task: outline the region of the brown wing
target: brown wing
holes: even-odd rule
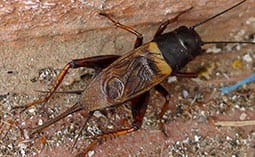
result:
[[[117,76],[117,78],[121,81],[124,86],[122,93],[123,91],[123,93],[119,95],[122,99],[126,97],[132,97],[132,95],[136,95],[142,91],[146,89],[152,85],[158,78],[159,69],[154,65],[153,61],[148,58],[145,57],[147,56],[137,56],[133,58],[132,59],[132,60],[126,63],[125,62],[126,66],[125,67],[123,63],[122,69],[123,70],[119,69],[119,75],[122,71],[122,75]],[[104,84],[108,89],[115,88],[118,86],[112,86],[112,82],[111,84],[107,83]],[[106,92],[110,94],[111,92],[106,90]]]
[[[97,103],[95,106],[91,108],[96,109],[100,103],[101,104],[100,108],[110,106],[116,104],[122,103],[133,98],[142,93],[149,90],[154,86],[159,83],[164,79],[170,74],[172,70],[169,66],[164,60],[160,53],[159,49],[157,47],[156,43],[148,43],[128,53],[117,60],[112,64],[101,72],[92,82],[86,91],[84,97],[87,95],[86,102],[90,102]]]

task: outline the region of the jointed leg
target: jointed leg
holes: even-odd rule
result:
[[[154,38],[155,38],[162,34],[165,29],[166,29],[167,25],[170,25],[168,24],[173,23],[177,21],[180,16],[190,10],[192,8],[188,8],[190,9],[187,9],[179,13],[177,16],[172,19],[166,21],[161,24],[158,29],[154,36]]]
[[[136,48],[142,45],[143,41],[143,35],[132,28],[132,27],[124,25],[115,20],[108,14],[104,13],[100,13],[100,15],[107,17],[110,21],[112,21],[115,25],[116,26],[129,32],[135,35],[136,35],[137,38],[135,43],[134,48]]]
[[[101,141],[103,141],[113,137],[117,137],[123,135],[133,132],[137,130],[141,127],[142,123],[147,107],[149,99],[149,92],[147,92],[131,100],[131,106],[133,118],[134,120],[131,127],[127,129],[119,130],[114,132],[101,135],[97,137],[97,140],[92,141],[92,142],[89,146],[84,149],[80,153],[76,155],[76,157],[83,156],[89,151],[97,144]]]
[[[198,77],[198,73],[194,72],[173,72],[172,75],[177,77],[190,78],[197,78]]]
[[[44,98],[39,98],[39,99],[32,102],[23,106],[18,106],[14,108],[23,108],[22,112],[28,108],[37,104],[44,103],[46,103],[55,92],[59,86],[70,68],[74,69],[75,68],[85,67],[92,68],[104,68],[120,57],[121,56],[115,55],[101,55],[103,56],[98,56],[80,59],[77,59],[73,60],[66,65],[63,69],[58,76],[55,84],[46,95]]]
[[[159,84],[160,85],[155,86],[155,89],[165,97],[165,102],[162,108],[159,116],[160,122],[160,127],[163,133],[167,136],[167,135],[164,129],[163,121],[163,117],[168,108],[170,96],[167,90]]]

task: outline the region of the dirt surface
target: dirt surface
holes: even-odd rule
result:
[[[112,24],[104,18],[98,16],[98,12],[104,10],[114,15],[116,19],[125,24],[132,26],[144,35],[146,41],[150,41],[160,22],[174,17],[181,11],[194,7],[188,13],[181,16],[178,22],[170,25],[168,31],[182,24],[190,26],[220,11],[232,4],[232,1],[174,1],[167,2],[149,1],[92,1],[55,1],[19,1],[3,1],[0,5],[1,28],[0,33],[0,57],[0,156],[72,156],[92,141],[87,138],[94,134],[128,127],[133,122],[128,103],[105,113],[97,113],[91,120],[88,127],[80,138],[73,151],[70,151],[79,130],[86,118],[81,112],[71,115],[34,136],[30,136],[30,129],[47,121],[73,105],[78,99],[80,95],[62,94],[57,94],[46,104],[33,107],[21,113],[17,110],[11,110],[15,106],[21,105],[31,102],[43,94],[34,90],[48,90],[62,67],[72,59],[103,54],[122,54],[132,49],[135,40],[134,36],[112,26]],[[233,84],[254,73],[254,45],[227,44],[215,46],[211,45],[205,46],[207,53],[197,57],[182,70],[192,72],[200,72],[200,77],[194,79],[180,78],[174,79],[170,78],[162,83],[171,94],[169,109],[164,117],[165,130],[168,136],[164,136],[159,127],[158,115],[165,100],[159,93],[152,89],[150,103],[147,110],[142,129],[133,133],[103,142],[88,153],[88,156],[163,156],[255,156],[255,126],[223,127],[216,126],[215,122],[226,120],[242,121],[247,120],[255,120],[254,84],[248,84],[228,94],[223,94],[218,91],[220,87]],[[254,40],[255,20],[254,7],[255,9],[255,0],[248,0],[245,4],[209,23],[197,29],[203,40]],[[94,74],[94,70],[82,68],[70,71],[59,89],[63,91],[77,89],[84,89]]]

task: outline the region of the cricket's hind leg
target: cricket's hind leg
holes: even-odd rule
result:
[[[34,101],[28,104],[20,106],[16,106],[12,108],[14,109],[21,108],[22,110],[23,111],[27,109],[32,106],[42,103],[46,103],[56,91],[59,86],[70,68],[73,69],[82,67],[93,68],[104,68],[120,57],[119,55],[101,55],[103,56],[87,57],[89,58],[77,59],[73,60],[67,64],[66,65],[60,73],[57,78],[56,82],[50,90],[45,96]]]

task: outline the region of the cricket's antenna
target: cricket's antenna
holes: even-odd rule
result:
[[[222,43],[229,44],[227,43],[233,44],[237,43],[242,44],[255,44],[255,42],[249,41],[206,41],[204,42],[203,40],[202,45],[209,44],[215,44]]]
[[[196,28],[194,27],[197,27],[215,18],[223,14],[236,7],[240,5],[246,1],[247,0],[244,0],[240,2],[225,10],[220,12],[215,15],[211,17],[209,17],[209,18],[194,25],[189,28],[194,29]]]

